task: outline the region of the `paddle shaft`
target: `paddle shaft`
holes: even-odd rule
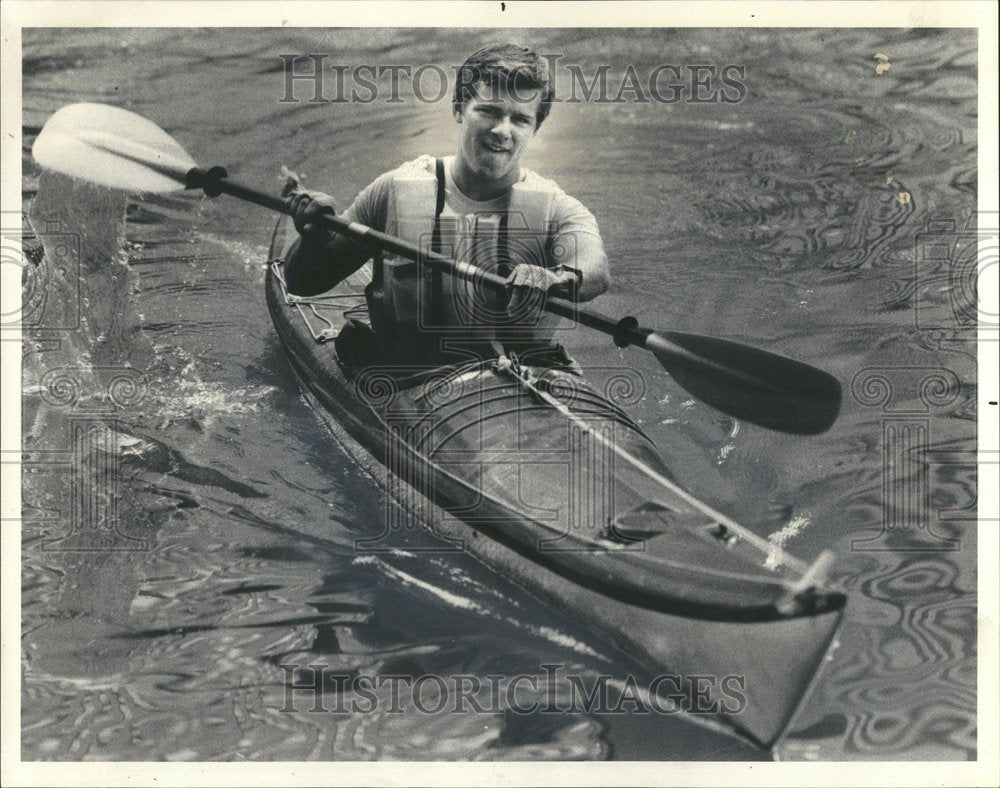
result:
[[[611,336],[619,347],[637,345],[653,352],[666,367],[667,362],[691,365],[701,370],[721,374],[734,382],[776,392],[782,390],[778,382],[741,370],[694,352],[670,340],[664,333],[640,328],[635,318],[626,317],[616,321],[594,312],[580,308],[577,304],[548,295],[543,306],[547,311]],[[185,171],[170,163],[91,141],[92,146],[107,153],[139,164],[184,184],[188,189],[200,188],[212,197],[224,194],[291,216],[290,204],[284,200],[229,180],[225,168],[213,167],[207,171],[197,166]],[[408,259],[423,261],[432,268],[454,276],[479,282],[496,291],[506,291],[507,284],[504,278],[463,262],[429,251],[423,251],[414,245],[356,222],[348,222],[332,214],[322,213],[319,218],[329,229],[376,248],[393,252]]]
[[[616,320],[582,308],[576,303],[547,294],[542,306],[546,311],[611,336],[618,347],[633,345],[652,351],[664,366],[676,372],[686,368],[699,374],[716,376],[732,385],[753,389],[763,395],[780,395],[785,389],[780,372],[767,373],[768,364],[763,364],[760,369],[741,368],[702,353],[695,352],[671,340],[668,332],[657,332],[641,328],[634,316]],[[495,291],[505,292],[508,286],[505,278],[461,260],[455,260],[436,252],[421,249],[416,245],[357,222],[351,222],[330,213],[320,213],[317,219],[331,231],[347,236],[364,245],[419,262],[445,274],[474,282]],[[290,204],[285,200],[228,180],[222,168],[214,168],[207,172],[195,167],[185,178],[189,187],[202,187],[211,195],[223,193],[287,215],[291,214]],[[724,404],[712,397],[714,406],[726,410]],[[771,357],[783,365],[788,360]],[[751,414],[744,412],[743,417],[755,420]],[[702,392],[701,399],[711,396],[708,392]]]
[[[635,345],[651,351],[684,389],[721,411],[767,427],[800,434],[815,434],[829,428],[840,409],[840,385],[832,376],[802,364],[757,349],[722,340],[643,328],[630,316],[617,320],[580,308],[579,304],[547,294],[542,309],[611,336],[618,347]],[[507,279],[468,263],[431,251],[362,224],[323,212],[317,218],[326,228],[366,246],[413,260],[450,276],[457,277],[498,292],[507,291]],[[211,196],[224,193],[288,215],[292,212],[289,202],[226,180],[223,168],[213,168],[206,172],[194,167],[185,177],[188,187],[201,187]]]
[[[595,312],[583,309],[578,304],[547,294],[543,307],[546,311],[611,336],[619,347],[633,345],[654,351],[661,360],[665,357],[682,364],[686,362],[704,369],[713,369],[733,380],[780,391],[779,384],[770,385],[759,377],[750,375],[690,351],[659,334],[640,328],[634,317],[615,320]],[[415,245],[357,222],[351,222],[330,213],[321,213],[318,218],[329,230],[349,237],[363,244],[416,261],[449,275],[479,283],[494,291],[503,292],[507,291],[507,282],[505,278],[463,261],[453,259],[439,253],[423,250]],[[223,178],[214,181],[219,192],[287,215],[291,214],[290,204],[285,200]]]
[[[318,219],[330,230],[349,237],[365,245],[425,264],[432,269],[460,278],[480,283],[493,291],[507,291],[507,279],[463,261],[455,260],[435,252],[422,250],[415,245],[357,222],[351,222],[329,213],[321,213]],[[634,320],[613,320],[597,313],[582,309],[577,304],[548,295],[543,306],[547,311],[614,337],[620,346],[631,344],[645,347],[648,333],[638,328]],[[290,216],[290,204],[284,200],[255,190],[222,177],[215,182],[220,192]],[[704,365],[704,359],[662,338],[657,338],[664,343],[664,349],[681,360],[685,358]]]

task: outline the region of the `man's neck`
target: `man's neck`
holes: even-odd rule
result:
[[[493,200],[508,192],[512,186],[520,180],[521,176],[520,168],[499,180],[485,179],[470,169],[460,156],[455,156],[452,167],[452,177],[456,185],[462,193],[471,200],[479,202]]]

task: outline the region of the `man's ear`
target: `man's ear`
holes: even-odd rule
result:
[[[460,124],[462,123],[462,110],[453,108],[453,116],[456,122]]]

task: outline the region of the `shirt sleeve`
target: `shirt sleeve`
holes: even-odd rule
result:
[[[352,203],[344,213],[343,218],[348,221],[355,221],[384,233],[386,227],[391,193],[393,186],[393,177],[395,170],[382,174],[360,192]]]
[[[592,213],[578,200],[560,191],[555,198],[553,208],[555,226],[551,249],[554,263],[585,270],[592,265],[606,265],[607,258],[597,222]]]

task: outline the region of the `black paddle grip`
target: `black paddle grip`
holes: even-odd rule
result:
[[[228,176],[226,169],[220,166],[213,166],[206,171],[198,167],[193,168],[186,173],[186,188],[191,189],[201,188],[208,197],[216,197],[223,193],[222,180]]]
[[[226,169],[220,166],[214,166],[206,170],[196,166],[186,173],[185,181],[187,189],[202,189],[207,196],[214,197],[225,194],[241,199],[284,214],[289,214],[289,206],[286,200],[266,194],[234,182],[226,180],[228,176]]]
[[[612,334],[612,337],[615,345],[620,348],[627,347],[635,341],[634,333],[638,328],[638,320],[632,316],[625,316],[617,324]]]

